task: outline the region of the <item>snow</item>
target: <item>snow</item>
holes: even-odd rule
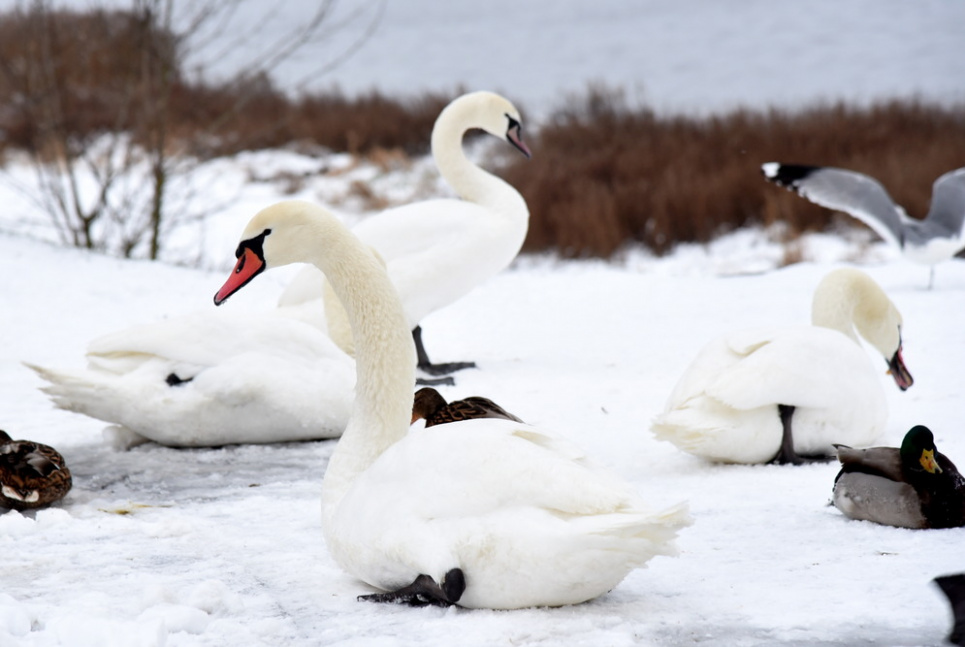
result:
[[[934,291],[925,290],[929,273],[863,232],[817,235],[781,245],[779,232],[737,231],[707,246],[686,245],[663,259],[632,248],[611,263],[530,256],[424,323],[426,344],[435,359],[475,359],[481,368],[462,372],[445,396],[487,395],[525,420],[567,436],[617,471],[656,504],[688,500],[696,523],[680,533],[678,557],[659,557],[598,600],[574,607],[499,612],[381,606],[355,600],[369,589],[340,571],[325,550],[320,527],[320,488],[334,441],[177,450],[148,443],[123,452],[110,447],[103,423],[54,409],[23,361],[54,367],[80,367],[87,342],[101,334],[206,309],[225,278],[243,224],[262,206],[293,196],[330,204],[352,221],[370,207],[350,187],[358,179],[394,204],[442,193],[425,160],[389,170],[334,156],[320,162],[340,172],[293,181],[320,161],[271,150],[203,164],[196,181],[212,198],[206,223],[187,223],[175,232],[164,262],[126,261],[58,246],[33,205],[1,185],[0,246],[3,416],[0,428],[59,448],[74,474],[74,490],[51,509],[0,514],[0,646],[340,646],[642,645],[937,645],[947,633],[951,616],[931,577],[965,570],[965,529],[914,531],[849,521],[827,504],[836,470],[832,463],[800,467],[712,465],[655,440],[647,428],[699,346],[720,332],[748,326],[807,322],[812,289],[829,269],[859,265],[885,288],[904,315],[905,358],[917,384],[900,394],[876,356],[891,412],[883,444],[895,445],[914,423],[931,426],[941,451],[965,462],[965,437],[960,434],[965,264],[956,259],[937,267]],[[692,110],[841,97],[859,100],[892,95],[962,99],[964,4],[948,0],[775,3],[651,2],[539,3],[492,2],[491,21],[468,19],[482,3],[388,2],[381,51],[375,40],[329,79],[392,91],[492,87],[539,107],[597,77],[637,89],[661,107]],[[231,313],[270,309],[292,273],[279,270],[261,276],[224,306]],[[412,51],[402,46],[418,25],[441,25],[445,18],[462,29],[436,29]],[[32,180],[14,157],[6,169],[27,184]],[[483,39],[499,20],[498,49]],[[784,267],[786,257],[806,262]]]

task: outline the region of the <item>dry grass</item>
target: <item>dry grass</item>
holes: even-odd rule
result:
[[[965,107],[945,108],[912,101],[893,101],[864,109],[834,104],[794,112],[778,111],[759,112],[739,111],[711,118],[659,117],[646,108],[630,110],[617,94],[594,88],[577,107],[559,110],[531,142],[535,158],[506,167],[502,174],[524,194],[531,211],[530,233],[526,250],[557,249],[563,256],[608,256],[630,241],[640,242],[661,254],[680,241],[707,241],[725,231],[750,224],[788,223],[791,233],[823,229],[830,223],[833,214],[763,180],[759,165],[769,161],[841,166],[877,177],[913,217],[926,214],[933,181],[942,173],[965,165]]]
[[[750,224],[788,223],[791,234],[828,227],[832,214],[761,179],[760,164],[769,161],[841,166],[866,173],[878,178],[913,217],[926,213],[933,181],[944,172],[965,165],[965,107],[948,108],[911,101],[896,101],[865,108],[830,104],[796,111],[736,112],[710,118],[660,117],[647,108],[629,108],[618,93],[592,87],[583,98],[556,112],[538,133],[527,131],[534,158],[509,164],[501,173],[524,194],[532,215],[526,250],[556,250],[564,256],[609,256],[628,243],[641,243],[662,254],[681,241],[707,241],[725,231]],[[127,131],[144,142],[159,127],[165,132],[164,149],[209,158],[247,150],[295,145],[356,154],[386,164],[427,151],[432,124],[441,109],[456,92],[396,100],[375,92],[351,99],[335,92],[292,98],[277,90],[266,76],[215,85],[188,81],[178,68],[177,40],[143,16],[128,12],[0,12],[0,155],[7,146],[42,151],[53,129],[64,143],[108,131]],[[158,74],[163,72],[169,93],[157,94]],[[291,178],[293,191],[303,178]],[[364,198],[365,186],[353,189]]]

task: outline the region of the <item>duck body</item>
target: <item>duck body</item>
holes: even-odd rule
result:
[[[244,314],[243,318],[219,311],[193,314],[131,328],[96,339],[89,344],[87,369],[70,371],[33,367],[49,384],[43,388],[58,407],[108,422],[140,437],[168,446],[193,447],[245,443],[267,443],[338,437],[349,419],[355,379],[354,360],[340,349],[322,330],[301,320],[274,312]]]
[[[935,448],[932,434],[926,427],[918,426],[908,432],[901,448],[883,447],[856,449],[841,445],[835,446],[842,468],[835,479],[832,503],[849,518],[872,521],[879,524],[916,529],[957,527],[965,525],[965,478],[960,474],[952,461]]]
[[[866,447],[879,437],[887,420],[887,405],[880,379],[854,333],[856,325],[863,336],[871,337],[892,368],[893,377],[903,390],[913,383],[901,356],[900,315],[878,286],[863,272],[846,268],[828,274],[815,291],[811,325],[764,327],[732,332],[709,342],[685,371],[669,397],[663,413],[653,420],[652,432],[685,451],[712,461],[743,463],[802,462],[810,458],[831,456],[835,441]]]
[[[325,210],[309,203],[289,200],[264,210],[254,217],[242,235],[238,267],[214,299],[219,304],[267,267],[301,261],[313,262],[325,273],[346,309],[355,339],[357,383],[353,414],[329,462],[323,483],[322,525],[326,543],[335,561],[349,573],[383,592],[366,599],[495,608],[557,605],[581,602],[606,593],[631,571],[656,555],[674,553],[673,536],[690,521],[682,504],[654,511],[627,484],[592,463],[578,448],[549,433],[512,420],[485,418],[410,430],[415,372],[414,347],[398,294],[382,269],[356,238]]]
[[[441,394],[435,389],[431,387],[423,387],[416,392],[414,398],[412,423],[420,419],[425,419],[425,427],[478,418],[500,418],[520,422],[521,420],[490,399],[478,396],[472,396],[447,403]]]
[[[63,498],[72,488],[72,476],[61,454],[50,446],[26,440],[14,440],[5,432],[0,429],[0,506],[20,511],[45,507]]]

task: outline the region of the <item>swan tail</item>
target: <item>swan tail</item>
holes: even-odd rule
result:
[[[103,413],[100,405],[106,386],[89,371],[55,370],[27,363],[23,363],[41,378],[46,381],[47,385],[40,387],[41,391],[48,395],[55,406],[61,409],[86,415],[108,422],[117,422],[109,416]]]
[[[589,534],[602,543],[599,548],[628,554],[631,561],[638,565],[642,565],[656,555],[675,556],[678,552],[675,541],[680,530],[694,523],[686,502],[682,502],[655,513],[638,511],[608,515],[589,522],[597,526]]]

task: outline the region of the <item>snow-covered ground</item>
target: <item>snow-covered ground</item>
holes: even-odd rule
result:
[[[722,331],[756,324],[807,322],[812,288],[830,268],[856,262],[882,284],[905,315],[906,359],[917,383],[906,393],[897,392],[878,357],[891,412],[884,443],[895,444],[914,423],[932,426],[941,450],[964,462],[960,367],[965,365],[965,339],[962,335],[965,263],[955,260],[939,267],[934,291],[926,291],[927,269],[907,263],[883,244],[826,235],[807,237],[793,253],[811,261],[781,268],[786,249],[758,232],[740,231],[707,247],[685,246],[663,260],[635,250],[616,262],[566,262],[531,256],[424,323],[429,350],[439,359],[477,359],[480,369],[463,372],[445,396],[487,395],[533,424],[556,430],[587,448],[657,502],[689,501],[696,522],[679,536],[680,556],[656,559],[599,600],[575,607],[504,612],[402,608],[355,601],[367,588],[338,570],[325,550],[320,528],[320,484],[334,442],[176,450],[149,444],[119,453],[103,443],[100,422],[53,409],[22,360],[55,367],[82,366],[86,341],[110,331],[210,307],[243,224],[264,202],[282,198],[281,183],[248,183],[207,243],[224,251],[205,271],[143,261],[123,261],[0,233],[0,269],[5,280],[0,325],[5,340],[0,375],[4,406],[1,428],[60,448],[74,473],[75,487],[62,504],[44,511],[0,514],[0,645],[440,645],[939,645],[949,626],[949,613],[930,577],[965,569],[964,530],[910,531],[848,521],[827,503],[836,469],[831,463],[801,467],[710,465],[653,439],[647,426],[702,343]],[[224,307],[238,311],[271,308],[290,274],[280,270],[261,277]],[[259,168],[289,159],[266,154]],[[309,197],[329,194],[313,184]]]
[[[463,372],[445,396],[486,395],[521,417],[577,441],[657,502],[689,501],[695,524],[680,534],[678,558],[657,558],[603,598],[575,607],[504,612],[404,608],[356,602],[367,589],[334,566],[320,535],[320,485],[333,442],[175,450],[149,444],[118,453],[102,441],[103,423],[53,409],[22,360],[54,367],[80,367],[88,340],[111,331],[207,308],[225,278],[239,232],[255,210],[286,196],[332,204],[350,220],[367,209],[351,182],[358,181],[395,203],[441,192],[426,161],[403,167],[354,166],[347,158],[319,160],[270,151],[206,164],[196,179],[213,199],[214,218],[175,233],[166,261],[198,261],[202,269],[111,258],[56,246],[33,206],[2,184],[0,224],[1,429],[60,448],[74,473],[74,489],[62,503],[46,511],[0,514],[0,645],[92,647],[235,645],[297,646],[688,645],[937,645],[948,631],[950,614],[931,577],[965,570],[965,529],[910,531],[848,521],[827,503],[836,469],[830,464],[793,467],[708,465],[652,438],[647,428],[684,368],[705,341],[725,330],[765,323],[805,323],[814,286],[833,267],[857,263],[883,286],[904,314],[905,357],[917,384],[899,394],[876,356],[891,410],[884,444],[896,444],[914,423],[931,426],[943,453],[965,463],[960,370],[965,364],[965,262],[954,260],[938,267],[935,290],[926,291],[927,269],[907,263],[894,251],[865,237],[810,236],[788,249],[761,232],[739,231],[708,246],[684,246],[662,260],[636,250],[610,264],[529,257],[424,323],[428,348],[436,359],[477,359],[480,369]],[[965,63],[964,4],[953,0],[815,0],[800,3],[630,2],[388,2],[383,27],[387,49],[364,49],[329,80],[402,92],[456,86],[502,88],[511,98],[542,107],[589,80],[606,79],[664,107],[692,110],[833,98],[921,95],[959,100]],[[223,307],[231,311],[271,308],[291,272],[266,273]],[[28,183],[30,174],[14,163],[7,170]],[[784,257],[803,257],[808,262],[783,267]],[[339,173],[311,174],[325,166]]]

